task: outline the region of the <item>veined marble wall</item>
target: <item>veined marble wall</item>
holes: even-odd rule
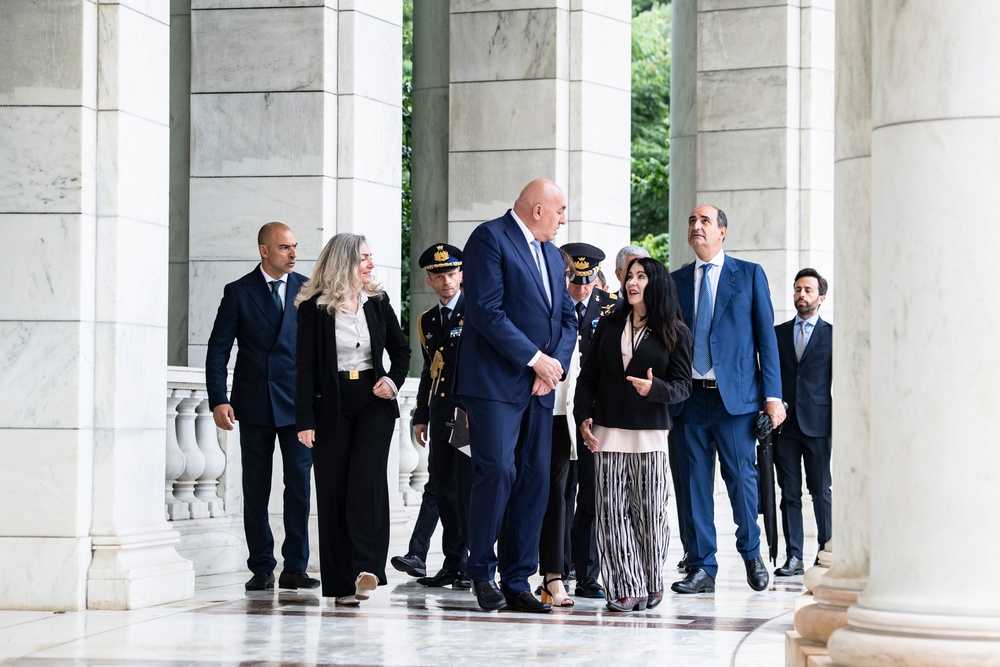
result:
[[[161,492],[164,463],[162,397],[166,375],[167,197],[168,132],[167,97],[169,15],[166,3],[68,1],[56,3],[6,3],[0,27],[0,241],[16,253],[0,329],[0,397],[6,406],[0,421],[0,457],[12,464],[0,470],[0,498],[8,510],[0,529],[0,566],[6,574],[0,587],[0,607],[30,609],[133,608],[184,598],[193,592],[193,569],[173,548],[179,537],[164,522]]]
[[[812,265],[833,282],[833,108],[834,0],[700,0],[696,3],[674,3],[671,141],[671,266],[676,269],[695,258],[686,242],[687,216],[696,204],[712,204],[724,209],[730,222],[725,251],[763,265],[768,276],[777,322],[792,317],[792,281],[799,268]],[[821,312],[832,321],[833,290]]]
[[[451,1],[449,208],[449,226],[451,241],[461,247],[475,226],[508,210],[527,181],[542,176],[561,184],[568,198],[568,229],[555,239],[557,244],[583,240],[601,246],[611,258],[629,237],[630,2],[511,1],[487,3],[475,0]]]
[[[395,304],[399,303],[399,219],[401,110],[399,82],[401,67],[401,5],[398,0],[354,4],[304,0],[280,5],[252,1],[191,0],[191,87],[189,365],[204,365],[205,348],[224,285],[251,270],[258,259],[255,233],[264,222],[277,219],[291,226],[299,243],[298,271],[308,276],[323,243],[340,230],[368,235],[378,267],[377,278],[387,288]]]

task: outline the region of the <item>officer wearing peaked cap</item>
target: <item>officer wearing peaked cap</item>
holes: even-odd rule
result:
[[[468,548],[467,543],[469,492],[473,475],[470,458],[450,444],[453,423],[460,403],[453,393],[454,373],[465,311],[464,297],[461,292],[462,272],[462,251],[454,245],[434,244],[421,254],[418,265],[427,272],[425,281],[438,297],[439,302],[418,317],[417,328],[424,360],[413,419],[415,437],[421,446],[429,444],[428,475],[421,506],[406,555],[393,557],[390,562],[397,569],[419,577],[418,583],[432,587],[451,586],[468,589],[472,585],[467,575]],[[434,576],[426,576],[425,560],[430,539],[439,516],[442,524],[442,549],[445,557],[442,569]]]
[[[593,455],[582,441],[578,438],[575,470],[571,470],[567,489],[568,507],[573,508],[572,498],[576,498],[575,513],[570,524],[571,559],[577,574],[576,596],[592,598],[604,598],[604,591],[599,582],[600,566],[597,552],[595,514],[595,476]],[[569,243],[561,247],[572,259],[576,273],[568,288],[577,315],[580,362],[586,357],[598,319],[619,306],[616,296],[595,288],[598,272],[605,255],[603,251],[589,243]]]

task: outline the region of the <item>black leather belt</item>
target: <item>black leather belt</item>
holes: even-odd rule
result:
[[[693,379],[693,387],[716,390],[718,389],[717,379]]]
[[[374,369],[367,369],[369,370],[351,371],[338,371],[338,377],[342,380],[356,380],[373,378],[374,374]]]

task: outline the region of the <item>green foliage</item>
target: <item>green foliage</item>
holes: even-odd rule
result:
[[[665,265],[669,265],[669,237],[668,233],[662,233],[657,235],[647,234],[641,239],[633,242],[634,244],[644,248],[648,251],[651,257],[659,261]]]
[[[410,305],[411,197],[410,173],[412,153],[411,143],[412,105],[413,0],[403,0],[402,85],[402,142],[401,153],[402,171],[401,212],[401,276],[400,317],[402,329],[405,335],[409,336]]]
[[[631,229],[633,239],[664,236],[668,228],[669,190],[669,136],[671,13],[670,3],[633,1],[632,42],[631,189]]]

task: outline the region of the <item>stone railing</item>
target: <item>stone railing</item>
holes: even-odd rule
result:
[[[166,395],[165,517],[181,535],[181,553],[194,561],[198,575],[239,568],[246,549],[235,548],[242,539],[242,470],[240,458],[238,422],[234,431],[225,432],[216,427],[209,406],[203,368],[168,367]],[[423,486],[427,479],[427,451],[413,443],[410,414],[416,400],[417,378],[408,378],[398,395],[401,416],[395,431],[387,468],[390,497],[391,521],[394,528],[401,528],[412,514],[412,506],[419,505]],[[282,509],[279,464],[269,506],[276,543],[280,543]],[[315,534],[314,516],[309,533]],[[312,546],[319,543],[311,539]]]

